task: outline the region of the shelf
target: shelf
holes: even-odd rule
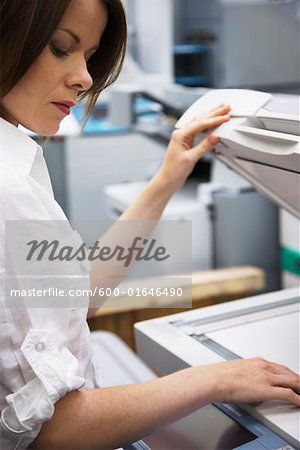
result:
[[[208,52],[209,48],[208,46],[200,44],[183,44],[179,45],[174,45],[173,50],[175,55],[184,54],[203,54]]]
[[[189,86],[207,86],[209,83],[209,81],[207,77],[201,76],[177,76],[175,77],[175,81],[177,84],[181,84]]]

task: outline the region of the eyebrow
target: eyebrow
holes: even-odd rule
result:
[[[76,43],[76,44],[80,44],[81,40],[79,36],[78,36],[70,30],[68,29],[63,28],[59,28],[57,29],[65,32],[67,32],[71,37],[72,35],[72,37]],[[90,50],[98,49],[100,47],[97,45],[93,47]]]

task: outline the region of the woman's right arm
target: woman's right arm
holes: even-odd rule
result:
[[[140,439],[194,411],[211,402],[236,403],[255,403],[274,399],[286,401],[300,407],[300,396],[295,393],[300,391],[300,377],[285,367],[259,358],[246,360],[238,360],[207,366],[185,369],[164,377],[145,383],[86,391],[73,391],[57,402],[54,414],[50,421],[44,423],[42,429],[30,448],[45,449],[99,449],[115,448]]]

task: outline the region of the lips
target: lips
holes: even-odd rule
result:
[[[62,101],[54,102],[51,103],[54,105],[62,112],[66,115],[69,115],[70,113],[70,108],[73,106],[75,106],[75,103],[71,101],[63,100]]]

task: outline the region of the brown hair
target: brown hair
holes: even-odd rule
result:
[[[0,0],[1,24],[0,73],[1,99],[15,86],[46,46],[72,0]],[[121,69],[125,54],[126,48],[127,31],[125,15],[121,0],[101,0],[108,10],[108,23],[102,36],[99,48],[89,60],[89,71],[93,81],[93,85],[88,91],[81,93],[79,100],[86,99],[86,118],[89,116],[101,91],[115,81]]]

